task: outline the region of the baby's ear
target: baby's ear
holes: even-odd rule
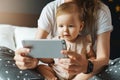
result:
[[[80,26],[80,30],[81,32],[84,27],[84,21],[82,21]]]

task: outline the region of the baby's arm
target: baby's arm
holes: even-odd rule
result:
[[[54,63],[54,62],[53,58],[39,58],[40,61],[47,64],[51,64]]]

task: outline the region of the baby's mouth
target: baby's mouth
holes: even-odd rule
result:
[[[69,37],[71,35],[64,35],[64,37]]]

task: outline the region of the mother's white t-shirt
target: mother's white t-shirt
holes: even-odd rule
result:
[[[47,31],[49,34],[50,32],[49,37],[53,38],[52,37],[56,36],[57,32],[56,19],[55,21],[56,10],[59,5],[65,2],[63,1],[65,0],[57,0],[53,1],[49,3],[44,7],[38,20],[38,28],[42,28],[42,29]],[[104,4],[102,4],[101,8],[98,13],[98,18],[96,22],[97,24],[97,34],[100,34],[108,31],[112,31],[113,29],[113,28],[111,20],[111,14],[109,9],[108,6],[107,6]]]

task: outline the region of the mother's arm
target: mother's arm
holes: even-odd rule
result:
[[[46,31],[40,28],[39,27],[35,36],[36,39],[43,39],[47,38],[47,37],[49,33]]]
[[[76,80],[77,79],[81,79],[86,80],[93,76],[94,75],[101,71],[101,70],[104,66],[108,65],[109,58],[110,54],[110,33],[112,32],[109,31],[98,35],[97,38],[97,45],[96,49],[97,47],[96,55],[96,59],[92,60],[91,60],[94,65],[94,68],[92,73],[88,74],[81,73],[77,75],[74,79]],[[86,67],[84,65],[80,67]],[[87,68],[82,68],[85,69]]]

